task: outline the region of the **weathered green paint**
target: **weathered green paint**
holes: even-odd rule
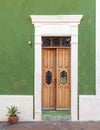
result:
[[[43,15],[45,14],[50,15],[57,14],[55,15],[74,14],[83,14],[84,16],[80,26],[79,27],[79,81],[79,93],[82,94],[94,94],[95,92],[95,0],[42,0],[4,0],[0,1],[0,94],[33,94],[33,79],[34,57],[34,50],[33,46],[31,49],[27,44],[27,41],[32,40],[32,44],[34,44],[33,29],[29,15],[39,14]]]

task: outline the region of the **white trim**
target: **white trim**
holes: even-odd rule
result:
[[[57,25],[62,24],[72,25],[70,24],[74,25],[74,24],[78,25],[80,22],[81,17],[82,19],[82,15],[30,15],[32,21],[32,25],[33,23],[36,27],[37,24],[47,25],[48,24],[52,25],[53,23],[53,25],[56,24],[56,25],[59,24]]]
[[[28,95],[30,96],[24,95],[0,95],[0,121],[7,121],[8,117],[7,116],[7,107],[11,107],[9,106],[13,105],[18,107],[18,111],[20,111],[20,114],[18,114],[19,120],[20,121],[33,121],[33,95]]]
[[[96,95],[100,97],[100,0],[96,0]]]
[[[79,98],[79,120],[82,121],[96,121],[100,120],[100,98],[96,98],[98,97],[95,95],[80,95]]]
[[[78,120],[78,26],[80,23],[81,18],[82,20],[82,15],[31,15],[32,24],[34,24],[35,28],[35,82],[34,86],[35,94],[35,119],[38,120],[41,115],[41,95],[42,75],[41,69],[42,69],[41,65],[42,57],[41,53],[42,47],[41,48],[42,43],[41,38],[43,36],[71,36],[71,119],[74,120]]]

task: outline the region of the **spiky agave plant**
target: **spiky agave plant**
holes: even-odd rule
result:
[[[9,106],[11,107],[7,107],[8,111],[7,116],[15,116],[20,113],[18,110],[17,106]]]
[[[19,112],[17,106],[9,106],[11,107],[7,107],[8,111],[7,115],[8,117],[8,122],[12,124],[14,124],[18,122],[18,118],[17,114],[21,113]]]

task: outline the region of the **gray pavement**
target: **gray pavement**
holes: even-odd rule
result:
[[[0,130],[100,130],[100,121],[95,122],[95,121],[84,122],[80,122],[64,121],[40,121],[38,122],[20,122],[16,124],[11,125],[11,124],[4,122],[0,122]]]

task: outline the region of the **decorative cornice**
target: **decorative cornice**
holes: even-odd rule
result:
[[[69,24],[67,23],[72,24],[78,24],[76,25],[80,24],[81,18],[82,20],[83,15],[30,15],[31,21],[32,19],[32,24],[36,25],[41,24]]]

